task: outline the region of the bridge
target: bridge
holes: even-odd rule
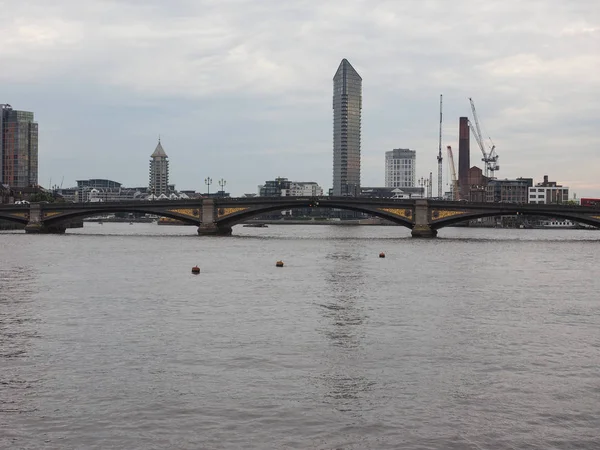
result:
[[[565,219],[600,228],[600,208],[553,204],[483,203],[458,202],[423,199],[406,200],[351,197],[255,197],[251,198],[208,198],[184,200],[104,202],[84,203],[38,203],[14,205],[0,205],[0,219],[24,224],[27,233],[65,233],[65,223],[77,219],[114,213],[144,213],[176,219],[198,226],[198,235],[230,235],[234,225],[268,212],[302,208],[329,208],[354,211],[382,218],[411,229],[413,237],[436,237],[438,229],[461,222],[488,217],[521,214]]]

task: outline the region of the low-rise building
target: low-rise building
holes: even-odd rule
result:
[[[286,178],[279,177],[274,180],[266,181],[264,185],[260,185],[258,189],[260,197],[270,197],[289,196],[300,197],[323,196],[323,189],[315,182],[306,182],[290,181]]]
[[[258,196],[263,197],[277,197],[282,196],[282,191],[286,191],[290,189],[291,183],[287,178],[278,177],[274,180],[266,181],[264,185],[258,185]]]
[[[544,175],[544,181],[529,188],[528,198],[529,203],[538,204],[559,204],[568,202],[569,198],[569,188],[557,184],[557,182],[551,181],[548,180],[548,175]]]
[[[156,195],[150,192],[148,187],[123,187],[121,183],[112,180],[104,179],[91,179],[87,180],[77,180],[77,188],[61,189],[57,190],[57,193],[61,194],[65,200],[77,202],[102,202],[148,200],[175,200],[192,198],[188,194],[177,192],[173,184],[168,185],[168,190],[166,194]]]
[[[424,198],[425,194],[425,187],[416,187],[411,187],[361,187],[360,196],[370,198],[384,198],[407,199],[411,199]]]
[[[282,189],[282,196],[298,196],[302,197],[309,196],[323,196],[323,189],[315,182],[291,182],[289,189]]]
[[[467,199],[471,202],[486,202],[487,198],[487,187],[489,179],[483,175],[482,169],[476,166],[474,166],[469,169],[468,174],[468,186],[469,186]]]
[[[533,185],[533,179],[529,178],[518,178],[513,180],[506,179],[502,180],[495,179],[488,181],[486,188],[486,201],[489,202],[516,203],[527,203],[528,200],[529,190]]]

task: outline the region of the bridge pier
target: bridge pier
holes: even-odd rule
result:
[[[33,223],[29,222],[25,228],[25,232],[29,234],[64,234],[66,230],[66,225],[58,225],[48,226],[41,223]]]
[[[227,236],[232,234],[232,227],[226,226],[220,226],[215,223],[208,223],[206,224],[202,223],[197,231],[199,236]]]
[[[429,215],[429,205],[427,199],[417,199],[415,202],[415,213],[414,211],[415,224],[412,229],[411,235],[415,238],[435,238],[437,235],[437,229],[431,229]]]
[[[415,225],[413,228],[411,233],[412,237],[417,238],[435,238],[437,235],[437,230],[431,228],[430,226],[426,225]]]
[[[25,232],[33,234],[64,234],[66,230],[66,224],[60,224],[49,226],[45,224],[42,219],[43,215],[42,214],[41,205],[38,203],[32,203],[30,206],[29,217],[29,221],[25,227]]]
[[[198,229],[198,235],[214,236],[218,235],[223,236],[232,235],[232,228],[229,226],[224,226],[219,224],[215,221],[216,217],[216,210],[214,200],[210,198],[202,200],[202,222]]]
[[[64,234],[66,230],[66,225],[60,224],[49,226],[44,223],[42,219],[42,214],[41,205],[38,203],[31,203],[30,206],[29,217],[29,221],[25,227],[25,232],[32,234]]]

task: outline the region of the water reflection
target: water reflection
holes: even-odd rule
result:
[[[357,252],[344,249],[335,249],[328,256],[328,271],[325,276],[327,293],[318,305],[321,316],[326,319],[320,332],[326,337],[332,347],[326,352],[325,370],[321,376],[321,380],[326,390],[324,396],[326,400],[336,404],[340,411],[354,411],[362,409],[355,404],[362,394],[373,385],[366,376],[363,369],[365,356],[363,352],[364,345],[366,313],[364,308],[365,290],[365,281],[361,270],[362,258]],[[340,244],[347,247],[347,241]]]
[[[0,413],[22,413],[32,410],[26,405],[28,391],[35,381],[25,379],[23,367],[27,365],[32,352],[33,340],[39,337],[36,329],[38,320],[35,315],[32,299],[34,275],[30,267],[14,267],[6,269],[0,269],[0,368]]]

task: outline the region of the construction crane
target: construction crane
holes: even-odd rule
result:
[[[469,121],[469,126],[483,155],[482,161],[484,162],[484,173],[487,178],[495,178],[495,171],[501,167],[497,164],[499,156],[495,152],[495,146],[491,140],[491,138],[489,138],[492,145],[489,151],[486,151],[481,132],[478,118],[473,100],[469,98],[472,111],[474,124]]]
[[[442,154],[442,95],[440,95],[440,106],[439,129],[439,146],[437,159],[438,165],[438,199],[442,199],[442,178],[443,174],[442,169],[442,163],[443,159]]]
[[[453,155],[452,151],[451,146],[447,146],[448,160],[450,168],[452,185],[451,183],[451,200],[458,200],[459,189],[458,180],[456,174],[456,169],[454,163]]]

